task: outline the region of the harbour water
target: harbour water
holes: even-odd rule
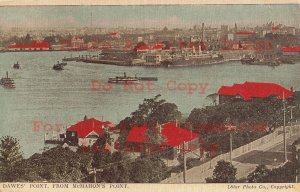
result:
[[[43,127],[39,130],[34,130],[34,122],[40,121],[43,125],[47,124],[69,126],[83,119],[84,115],[110,121],[116,124],[137,108],[144,98],[149,98],[159,94],[169,102],[176,103],[182,113],[187,117],[193,108],[213,104],[207,95],[217,92],[220,86],[249,81],[274,82],[289,88],[293,86],[295,90],[300,90],[300,61],[293,65],[282,65],[275,68],[267,66],[243,65],[238,61],[230,62],[225,64],[183,68],[179,67],[169,68],[159,68],[127,67],[76,62],[69,62],[63,71],[52,71],[52,66],[64,57],[75,56],[88,53],[82,52],[22,52],[14,53],[0,53],[0,77],[5,76],[6,71],[10,72],[9,76],[15,80],[16,89],[5,89],[0,86],[0,136],[10,135],[19,139],[26,157],[34,153],[39,152],[43,149],[44,133]],[[103,83],[107,86],[107,78],[122,75],[125,71],[128,76],[142,76],[159,77],[151,86],[145,82],[137,86],[127,87],[123,85],[113,84],[109,90],[93,89],[92,82]],[[18,61],[21,65],[21,69],[12,69],[12,65]],[[192,92],[187,90],[188,85],[196,91]]]

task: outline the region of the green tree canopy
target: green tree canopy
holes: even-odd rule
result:
[[[12,167],[13,166],[17,163],[23,159],[23,158],[20,145],[19,146],[19,142],[17,139],[10,136],[5,136],[0,139],[0,166],[8,167]]]
[[[121,129],[121,133],[119,139],[119,143],[126,142],[126,138],[132,126],[139,126],[146,125],[148,129],[147,137],[151,143],[159,143],[164,139],[160,137],[157,125],[160,124],[166,123],[170,121],[178,119],[179,120],[181,119],[182,115],[180,111],[178,111],[178,107],[173,103],[167,103],[165,99],[160,99],[161,95],[157,95],[153,98],[143,100],[143,103],[139,104],[139,106],[137,110],[131,113],[131,116],[126,118],[119,123],[117,127]]]
[[[237,169],[229,162],[223,161],[225,160],[222,160],[218,161],[216,166],[213,172],[213,176],[210,178],[206,178],[206,182],[209,183],[232,183],[236,181],[236,177]]]
[[[133,169],[131,171],[131,178],[133,182],[138,183],[152,183],[159,182],[167,177],[169,174],[166,166],[162,160],[158,158],[140,157],[135,160]]]
[[[19,142],[16,138],[9,136],[5,136],[0,138],[0,181],[7,182],[13,181],[15,176],[15,169],[21,161],[22,161],[23,157],[19,143]]]
[[[18,177],[17,181],[35,181],[61,182],[82,182],[88,175],[88,171],[91,167],[92,159],[91,154],[87,153],[77,154],[79,153],[74,152],[67,148],[63,148],[58,146],[42,153],[43,154],[36,154],[32,155],[29,159],[24,160],[20,163],[19,168],[17,171]]]
[[[247,177],[248,182],[253,183],[266,183],[267,181],[266,177],[270,174],[270,170],[264,165],[258,165],[254,171],[250,173]]]

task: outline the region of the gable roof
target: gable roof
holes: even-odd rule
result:
[[[162,45],[156,45],[151,48],[155,50],[159,50],[163,49],[163,46]]]
[[[102,126],[110,126],[112,123],[108,121],[100,121],[94,118],[90,118],[90,119],[85,120],[77,123],[68,128],[67,131],[70,131],[77,132],[77,137],[79,138],[83,138],[87,137],[90,133],[94,132],[95,133],[99,136],[103,134],[104,132],[104,128],[103,130]]]
[[[277,84],[273,83],[253,82],[246,82],[243,84],[235,84],[232,86],[223,86],[219,89],[218,94],[221,95],[226,95],[231,96],[240,95],[245,100],[250,100],[253,98],[264,98],[272,96],[276,96],[280,99],[283,99],[283,94],[284,92],[284,97],[287,98],[291,97],[293,94],[291,91]]]
[[[138,47],[137,50],[149,50],[149,47],[145,45]]]
[[[185,129],[176,126],[176,124],[172,122],[169,122],[162,125],[161,126],[162,130],[161,132],[163,136],[166,139],[159,145],[164,146],[177,146],[181,144],[183,144],[183,142],[189,141],[200,137],[200,135],[189,131]],[[149,140],[146,135],[147,133],[147,128],[145,124],[144,126],[138,127],[133,127],[130,131],[127,137],[127,141],[129,142],[144,143],[149,142]]]

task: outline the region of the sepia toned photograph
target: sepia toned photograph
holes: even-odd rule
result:
[[[294,183],[298,183],[300,174],[300,10],[299,4],[217,4],[77,5],[0,5],[0,191],[19,189],[26,187],[30,189],[97,188],[127,189],[129,184],[188,184],[223,183],[227,189],[254,189],[258,190],[279,189],[295,189]],[[282,183],[270,186],[258,185],[265,183]]]

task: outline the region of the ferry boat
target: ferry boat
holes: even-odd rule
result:
[[[19,63],[18,62],[14,64],[13,67],[15,69],[20,69],[21,67]]]
[[[124,71],[124,76],[118,76],[111,78],[108,79],[108,83],[124,84],[136,83],[140,80],[139,79],[134,77],[130,77],[126,76],[126,74]]]
[[[8,77],[8,72],[6,72],[6,77],[1,78],[0,82],[0,86],[1,85],[5,88],[6,88],[10,89],[15,88],[15,84],[13,79]]]

